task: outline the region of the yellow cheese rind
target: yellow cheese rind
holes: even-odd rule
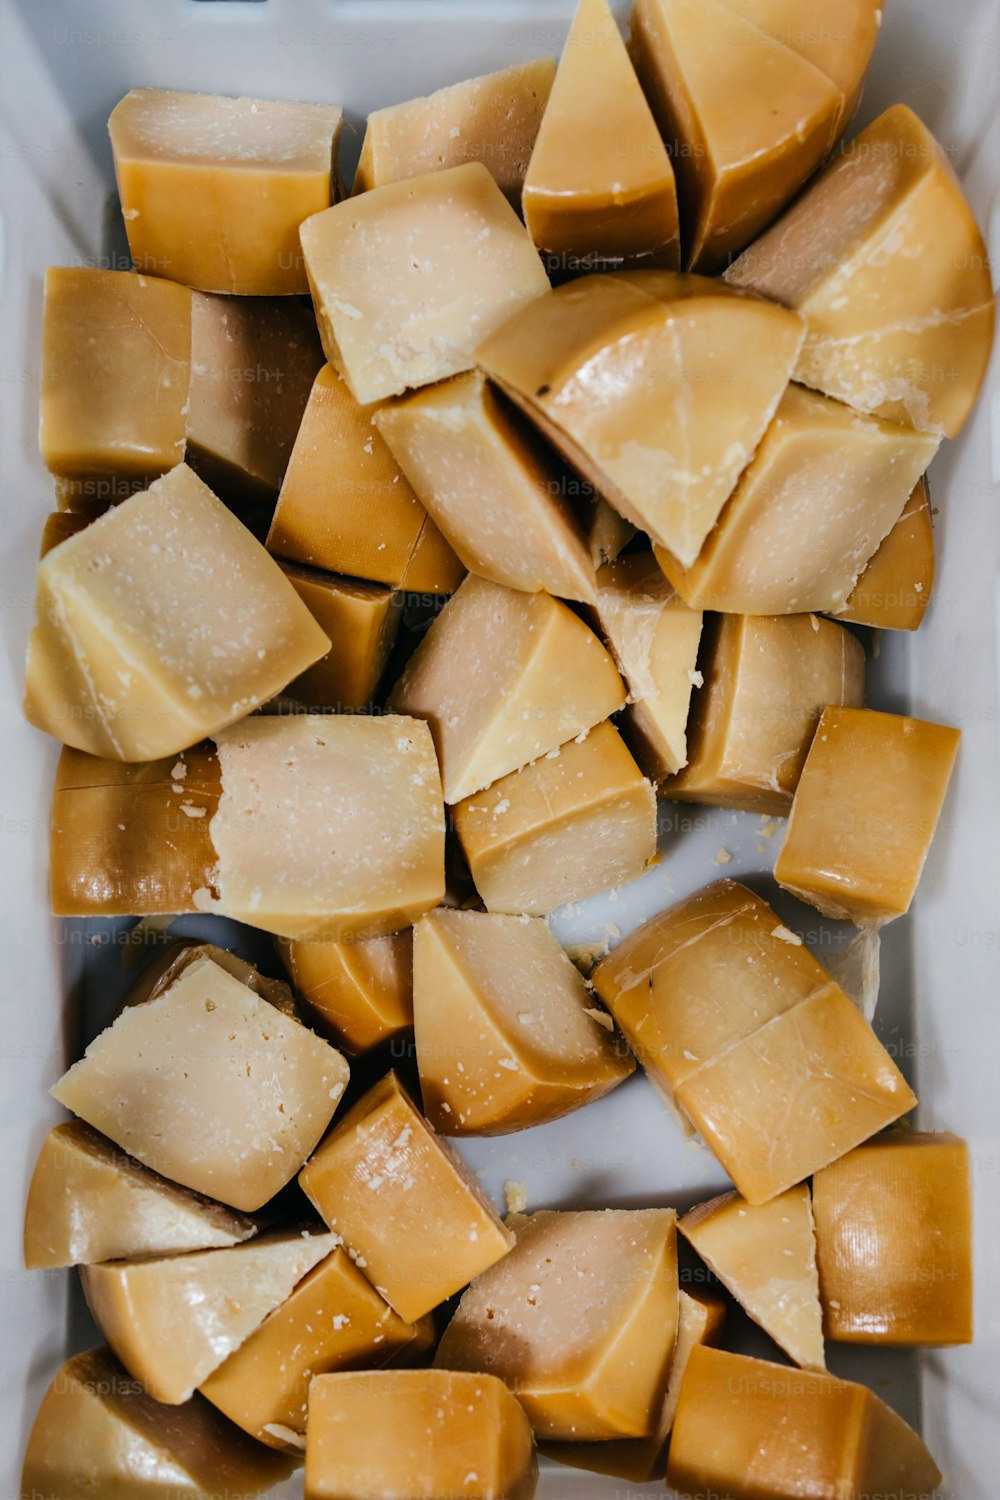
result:
[[[332,644],[331,651],[289,684],[285,695],[310,707],[341,712],[357,711],[370,705],[396,638],[402,614],[401,601],[392,589],[354,579],[341,578],[286,564],[281,569]]]
[[[444,1497],[466,1500],[533,1500],[538,1476],[531,1429],[516,1399],[492,1376],[433,1370],[334,1373],[318,1377],[310,1390],[305,1482],[306,1500],[341,1500],[346,1495],[384,1500],[440,1500]]]
[[[508,1252],[514,1241],[468,1168],[421,1115],[395,1075],[391,1072],[370,1090],[340,1121],[299,1175],[300,1186],[332,1230],[342,1235],[354,1261],[393,1309],[409,1323],[423,1316]]]
[[[861,922],[890,920],[908,911],[938,822],[959,745],[960,730],[907,717],[854,708],[828,708],[821,717],[792,805],[787,836],[774,868],[778,883],[830,916]]]
[[[839,619],[880,629],[914,630],[919,627],[930,600],[935,570],[935,554],[930,500],[926,479],[922,478],[915,487],[894,527],[887,535],[861,575],[845,604],[836,612]]]
[[[406,931],[396,934],[341,943],[303,942],[279,939],[278,947],[293,985],[314,1025],[348,1055],[359,1055],[413,1027],[412,968],[412,933]]]
[[[445,802],[455,803],[576,737],[612,714],[625,702],[625,689],[611,659],[600,641],[566,605],[544,593],[525,594],[470,575],[430,626],[390,696],[389,707],[428,720],[440,760]]]
[[[934,1346],[969,1343],[973,1336],[973,1287],[970,1158],[967,1143],[949,1134],[893,1132],[865,1144],[814,1176],[813,1195],[825,1333],[829,1338],[844,1342],[909,1346]]]
[[[477,889],[489,912],[543,916],[559,906],[619,886],[639,877],[657,856],[657,808],[654,788],[641,772],[612,723],[606,722],[456,804],[453,821]]]
[[[414,932],[414,1012],[416,1049],[424,1110],[434,1127],[446,1136],[501,1134],[554,1120],[605,1095],[633,1071],[635,1061],[593,1013],[586,984],[547,926],[539,920],[441,909],[421,919]]]
[[[549,282],[525,229],[482,163],[469,163],[376,188],[304,220],[300,235],[324,349],[360,403],[370,403],[472,368],[476,343],[524,305],[548,290]]]
[[[132,89],[115,107],[108,121],[119,193],[131,255],[137,266],[153,275],[169,277],[202,291],[253,296],[293,295],[309,291],[297,232],[301,221],[333,202],[342,110],[337,106],[241,98],[158,89]]]

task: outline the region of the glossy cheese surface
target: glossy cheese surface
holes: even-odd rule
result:
[[[919,627],[930,600],[935,571],[935,553],[931,505],[926,479],[922,477],[914,488],[895,525],[887,535],[861,575],[845,604],[836,611],[838,618],[879,629],[914,630]]]
[[[278,947],[290,978],[314,1025],[349,1055],[362,1053],[410,1028],[413,1022],[412,977],[412,934],[409,930],[386,936],[335,943],[279,940]]]
[[[332,643],[330,651],[287,686],[287,696],[310,707],[345,712],[360,710],[371,704],[397,635],[402,615],[401,601],[394,591],[383,586],[334,576],[284,563],[282,570],[303,602]]]

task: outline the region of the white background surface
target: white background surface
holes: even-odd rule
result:
[[[20,1454],[35,1409],[60,1360],[87,1335],[64,1273],[26,1275],[20,1265],[20,1210],[35,1151],[56,1114],[44,1091],[112,1003],[124,977],[116,949],[95,947],[79,925],[53,923],[46,906],[47,819],[55,748],[22,723],[19,706],[38,540],[53,490],[36,453],[41,278],[47,263],[87,263],[116,245],[105,124],[111,106],[130,86],[155,85],[344,103],[357,126],[365,110],[518,61],[559,51],[572,0],[270,0],[256,4],[153,0],[0,0],[0,272],[3,645],[0,654],[0,885],[2,1031],[0,1035],[0,1496],[18,1495]],[[911,918],[886,931],[877,1029],[921,1094],[920,1125],[955,1130],[971,1140],[976,1200],[977,1344],[924,1356],[830,1347],[832,1368],[865,1379],[912,1419],[920,1414],[953,1500],[995,1500],[1000,1401],[1000,911],[998,907],[998,588],[1000,553],[1000,383],[996,360],[989,388],[960,440],[946,446],[930,472],[938,519],[939,574],[929,615],[916,640],[884,637],[869,670],[869,703],[960,725],[964,736],[957,774]],[[681,1208],[724,1183],[724,1175],[704,1148],[684,1142],[640,1075],[605,1100],[551,1127],[461,1147],[498,1200],[508,1177],[526,1183],[530,1206],[677,1204]],[[947,148],[1000,260],[1000,0],[892,0],[855,130],[896,99],[913,105]],[[745,876],[770,900],[776,893],[770,873],[781,835],[762,839],[757,818],[663,805],[663,862],[636,886],[557,918],[556,931],[567,944],[604,936],[610,922],[625,933],[651,913],[721,874],[716,852],[732,853],[726,875]],[[545,1498],[664,1493],[553,1467],[542,1476]],[[777,902],[784,918],[824,956],[846,936],[786,897]],[[754,1347],[776,1358],[761,1336]]]

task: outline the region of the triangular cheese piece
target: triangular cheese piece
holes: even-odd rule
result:
[[[749,1205],[734,1191],[695,1207],[679,1221],[678,1227],[713,1272],[749,1314],[790,1357],[805,1369],[823,1370],[825,1364],[815,1238],[809,1187],[802,1184],[757,1207]]]
[[[679,264],[680,243],[674,172],[664,144],[636,76],[607,0],[579,0],[525,179],[522,201],[526,223],[537,247],[553,255],[594,264],[637,260],[674,270]]]

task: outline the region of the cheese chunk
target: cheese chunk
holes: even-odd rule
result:
[[[384,406],[375,417],[376,426],[426,509],[465,566],[472,572],[512,588],[592,602],[595,594],[594,570],[580,523],[564,493],[563,477],[549,452],[522,418],[504,405],[478,372],[469,372]]]
[[[45,1396],[30,1435],[21,1478],[21,1490],[24,1495],[58,1496],[60,1500],[89,1500],[142,1495],[143,1500],[200,1500],[223,1492],[249,1498],[264,1493],[291,1473],[292,1462],[254,1442],[223,1418],[198,1395],[180,1408],[161,1405],[147,1395],[105,1348],[75,1356],[62,1366]]]
[[[423,508],[383,440],[374,421],[380,403],[362,408],[354,399],[341,376],[326,364],[316,377],[295,442],[266,543],[271,554],[326,570],[429,594],[450,593],[461,580],[465,570]]]
[[[297,232],[301,221],[332,203],[342,114],[340,107],[153,89],[132,89],[115,107],[108,121],[119,193],[132,258],[140,269],[205,291],[265,296],[299,294],[309,291]]]
[[[515,1399],[495,1377],[432,1370],[342,1373],[319,1376],[310,1389],[305,1482],[305,1500],[441,1500],[531,1500],[537,1486],[537,1466],[530,1426]]]
[[[347,1083],[349,1069],[341,1054],[247,985],[203,949],[195,950],[155,987],[150,998],[126,1006],[51,1091],[55,1099],[145,1165],[176,1182],[244,1211],[257,1210],[291,1180],[326,1129]]]
[[[860,415],[844,405],[794,385],[789,387],[767,432],[696,561],[687,566],[666,548],[657,548],[657,557],[670,582],[691,606],[740,614],[779,614],[839,610],[853,591],[856,581],[897,520],[905,500],[936,452],[939,439],[877,418]]]
[[[830,704],[861,706],[864,698],[865,662],[863,646],[850,631],[810,615],[759,616],[723,615],[712,619],[700,665],[705,679],[694,695],[689,741],[690,763],[663,788],[669,798],[781,816],[787,815],[821,712]]]
[[[672,143],[685,233],[685,265],[713,272],[751,241],[800,188],[831,150],[862,80],[878,26],[871,27],[864,47],[832,23],[815,27],[819,43],[811,59],[786,38],[807,30],[800,16],[768,28],[767,5],[730,6],[723,0],[634,0],[631,22],[632,57],[664,137]],[[875,15],[873,0],[865,0],[853,7]]]
[[[287,696],[308,706],[341,712],[357,711],[370,705],[396,639],[401,617],[401,602],[390,588],[283,564],[283,572],[332,644],[330,651],[286,688]]]
[[[699,1348],[691,1356],[672,1436],[668,1472],[668,1487],[684,1496],[724,1495],[734,1500],[797,1500],[805,1494],[816,1500],[841,1500],[848,1496],[882,1496],[886,1500],[930,1500],[943,1478],[921,1439],[904,1421],[864,1386],[818,1373],[806,1379],[795,1369],[715,1349]]]
[[[435,1363],[441,1368],[477,1370],[500,1376],[519,1399],[539,1437],[572,1440],[648,1437],[657,1425],[676,1339],[678,1304],[675,1215],[671,1209],[542,1212],[510,1220],[517,1241],[508,1258],[476,1280],[463,1297],[439,1345]]]
[[[409,930],[398,934],[338,943],[304,942],[279,940],[279,950],[293,984],[314,1024],[348,1055],[361,1054],[413,1027],[412,967],[412,937]]]
[[[986,372],[992,341],[995,308],[985,244],[946,153],[906,105],[896,104],[863,130],[777,223],[730,268],[726,278],[797,310],[808,324],[796,370],[796,379],[863,411],[931,433],[955,436],[968,416]]]
[[[293,1230],[272,1232],[246,1245],[185,1254],[84,1266],[81,1270],[83,1288],[91,1313],[115,1354],[154,1399],[174,1406],[186,1402],[205,1378],[233,1352],[291,1292],[306,1273],[337,1246],[336,1236],[326,1234],[309,1235]]]
[[[736,1193],[728,1193],[695,1207],[678,1221],[678,1229],[746,1311],[798,1365],[810,1370],[824,1370],[825,1360],[817,1265],[817,1245],[808,1185],[802,1184],[782,1193],[765,1204],[753,1208]]]
[[[252,1238],[258,1228],[253,1221],[150,1172],[79,1120],[57,1126],[47,1134],[35,1164],[27,1199],[24,1228],[24,1263],[31,1270],[232,1246]]]
[[[589,493],[591,508],[587,534],[591,559],[596,569],[618,558],[635,534],[637,529],[622,517],[604,500],[595,494],[585,481],[580,481],[580,492]]]
[[[766,429],[791,374],[805,330],[795,315],[751,297],[734,298],[724,284],[664,271],[627,271],[585,277],[560,287],[514,315],[480,346],[477,357],[482,368],[532,417],[563,454],[622,515],[688,564],[693,562]]]
[[[75,748],[124,761],[144,761],[174,754],[240,718],[271,697],[330,648],[330,642],[275,563],[247,529],[184,464],[47,554],[39,567],[36,623],[29,642],[25,710],[30,722]]]
[[[970,1158],[966,1143],[952,1135],[893,1132],[865,1144],[814,1176],[813,1195],[824,1324],[828,1338],[852,1343],[933,1346],[970,1343],[973,1336],[973,1287]]]
[[[309,218],[300,226],[301,241],[324,349],[358,401],[367,404],[472,368],[476,343],[525,304],[547,291],[550,285],[529,237],[485,166],[474,161],[400,182],[388,183]]]
[[[607,0],[579,0],[524,181],[523,205],[526,224],[534,242],[563,270],[636,262],[676,269],[681,257],[674,169],[633,69]]]
[[[634,1060],[593,1012],[585,982],[544,922],[532,919],[441,909],[421,919],[415,928],[413,984],[416,1052],[424,1110],[435,1129],[448,1136],[503,1134],[556,1119],[606,1094],[634,1070]]]
[[[419,1351],[433,1332],[429,1317],[418,1324],[405,1323],[391,1310],[356,1267],[343,1247],[335,1248],[300,1281],[293,1292],[201,1383],[202,1394],[242,1429],[273,1448],[301,1453],[305,1446],[306,1417],[311,1379],[335,1370],[381,1365]]]
[[[935,569],[935,557],[930,499],[925,478],[918,481],[893,529],[887,535],[861,575],[846,603],[836,611],[838,618],[881,629],[914,630],[919,627],[930,599]]]
[[[432,623],[391,694],[391,709],[429,720],[441,766],[445,802],[454,804],[590,729],[622,706],[626,692],[612,661],[599,640],[567,606],[544,593],[525,594],[470,575]]]
[[[794,798],[786,840],[774,868],[779,883],[829,916],[860,922],[891,920],[909,909],[941,811],[958,748],[960,730],[911,718],[862,709],[829,707],[822,715]]]
[[[90,516],[70,511],[55,510],[47,517],[43,531],[39,551],[40,559],[59,544],[82,531],[90,522]]]
[[[240,506],[253,501],[273,501],[279,490],[314,380],[324,360],[313,315],[296,299],[232,298],[195,293],[192,298],[191,371],[190,404],[187,416],[188,460],[214,489]]]
[[[189,290],[169,280],[132,273],[88,268],[52,267],[46,273],[43,318],[39,437],[42,459],[51,472],[72,480],[121,478],[148,481],[184,460],[187,412],[191,379],[192,298]]]
[[[689,609],[668,584],[649,553],[631,553],[602,567],[598,575],[597,620],[629,689],[629,700],[620,722],[625,738],[643,771],[657,782],[681,768],[687,761],[686,729],[702,631],[702,611]]]
[[[559,906],[630,882],[655,861],[657,849],[657,808],[654,788],[644,777],[613,725],[608,721],[458,803],[454,810],[455,827],[478,891],[489,911],[543,916]]]
[[[444,811],[432,737],[423,722],[396,716],[309,715],[285,717],[257,716],[217,737],[223,792],[209,831],[218,855],[218,898],[213,910],[287,938],[342,941],[356,935],[373,936],[405,927],[437,903],[444,891]]]
[[[393,182],[477,160],[487,167],[500,189],[516,209],[520,204],[523,179],[556,73],[553,59],[538,59],[445,87],[427,96],[373,111],[368,118],[353,188],[355,194]]]
[[[57,476],[55,480],[56,505],[59,512],[67,512],[93,519],[112,507],[148,486],[151,477],[147,475],[112,474],[77,477]]]
[[[394,1073],[390,1073],[372,1088],[342,1119],[300,1174],[298,1183],[330,1227],[342,1235],[356,1264],[400,1317],[411,1323],[440,1304],[508,1252],[514,1240],[465,1164],[424,1120]]]
[[[201,895],[214,886],[216,853],[209,834],[210,821],[217,808],[221,789],[221,774],[213,747],[198,746],[177,756],[146,763],[123,763],[64,748],[59,757],[51,808],[49,866],[51,909],[58,916],[170,915],[197,911]]]

